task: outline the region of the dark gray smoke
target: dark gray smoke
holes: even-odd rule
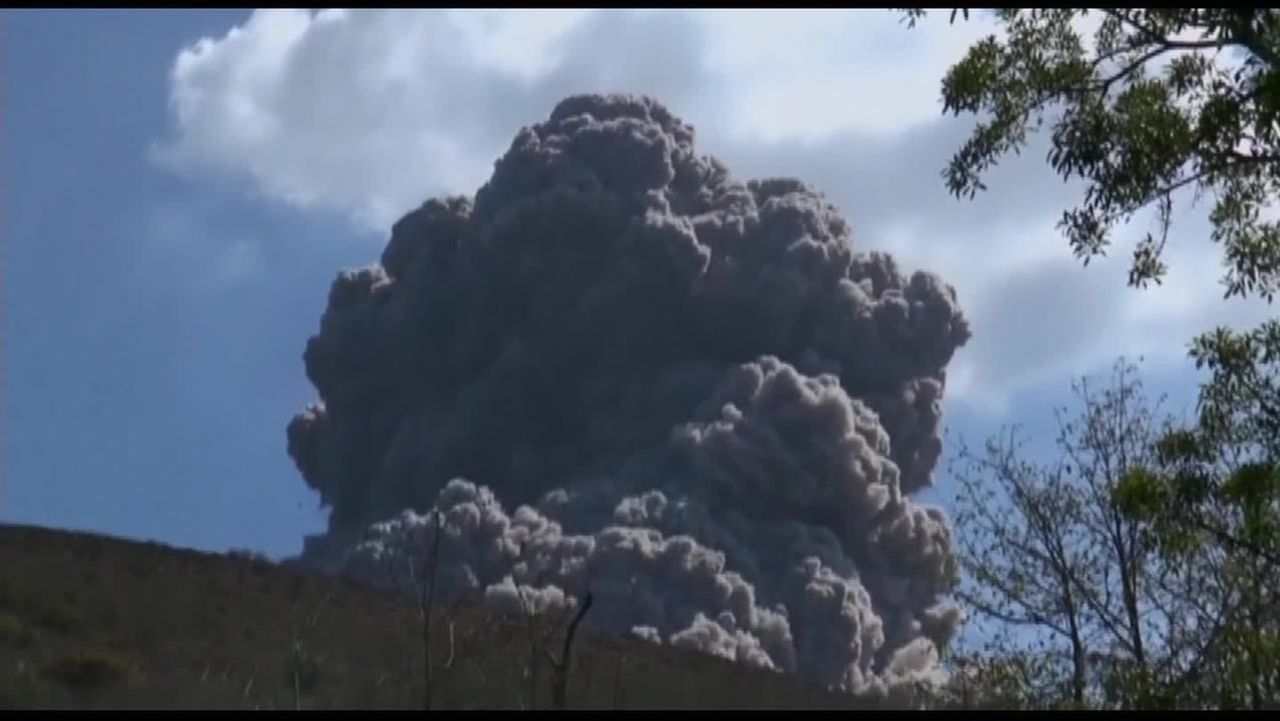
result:
[[[889,255],[855,253],[846,221],[821,195],[798,180],[735,181],[719,161],[695,154],[693,129],[649,97],[589,95],[562,100],[546,122],[521,130],[475,198],[432,199],[397,222],[378,266],[341,273],[332,287],[319,333],[307,343],[305,367],[322,400],[296,417],[288,428],[289,454],[331,511],[328,534],[308,539],[304,561],[374,578],[433,530],[432,506],[443,512],[441,589],[481,592],[498,607],[514,605],[519,588],[534,591],[540,605],[564,605],[590,588],[597,598],[589,623],[801,675],[851,691],[883,694],[935,676],[938,650],[954,634],[962,615],[943,600],[955,571],[945,514],[913,503],[906,495],[928,485],[940,452],[939,425],[946,364],[970,334],[952,289],[930,273],[903,275]]]

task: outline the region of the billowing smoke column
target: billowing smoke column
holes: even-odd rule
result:
[[[561,605],[591,589],[596,601],[587,623],[805,676],[849,691],[885,694],[935,676],[938,651],[960,624],[961,612],[943,602],[955,570],[946,516],[906,497],[929,483],[942,446],[938,434],[945,365],[970,334],[951,288],[929,273],[904,276],[888,255],[854,253],[847,223],[821,195],[795,179],[737,182],[717,160],[695,154],[693,129],[649,97],[570,96],[544,122],[521,131],[475,198],[432,199],[397,222],[378,266],[342,273],[332,286],[320,331],[305,348],[306,371],[323,399],[297,416],[288,428],[289,453],[331,512],[328,534],[308,539],[304,562],[374,578],[408,548],[421,549],[441,510],[441,593],[478,592],[497,605],[512,606],[521,588],[540,604]]]

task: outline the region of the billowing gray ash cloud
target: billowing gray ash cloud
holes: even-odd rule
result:
[[[554,606],[592,590],[596,601],[587,623],[798,674],[856,692],[887,694],[936,674],[938,648],[954,633],[962,614],[944,600],[955,570],[946,516],[907,497],[928,484],[941,450],[939,428],[945,366],[970,334],[952,289],[930,273],[903,274],[888,255],[854,252],[848,224],[820,194],[796,179],[739,181],[718,161],[695,153],[693,129],[649,97],[589,95],[563,99],[545,122],[521,130],[476,195],[428,201],[395,224],[379,265],[339,274],[304,361],[321,399],[288,426],[289,453],[331,511],[328,533],[307,540],[304,562],[374,577],[433,530],[432,506],[442,511],[441,591],[482,593],[494,604],[511,605],[519,588]]]

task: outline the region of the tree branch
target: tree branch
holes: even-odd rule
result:
[[[430,710],[433,702],[434,681],[433,656],[431,647],[432,625],[436,593],[440,536],[443,523],[443,515],[436,509],[433,513],[435,526],[430,545],[423,563],[427,566],[420,583],[426,586],[418,593],[422,626],[421,631],[424,659],[424,685],[423,706],[424,710]]]
[[[1239,538],[1228,531],[1199,518],[1193,518],[1190,522],[1197,528],[1209,533],[1221,542],[1244,550],[1272,565],[1280,565],[1280,557],[1252,542]]]
[[[553,668],[557,673],[557,682],[554,689],[553,706],[558,709],[567,709],[567,688],[571,663],[571,655],[574,641],[579,625],[590,609],[594,599],[593,594],[587,592],[582,603],[568,626],[563,644],[560,658],[556,659],[548,650],[548,657]]]
[[[1236,32],[1234,38],[1235,42],[1249,51],[1272,68],[1280,67],[1280,57],[1268,47],[1249,22],[1250,17],[1243,17],[1238,25],[1233,28]]]

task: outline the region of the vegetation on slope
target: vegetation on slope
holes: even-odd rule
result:
[[[421,708],[425,690],[418,609],[413,599],[375,588],[234,554],[208,554],[87,534],[8,525],[0,530],[0,708]],[[567,708],[854,708],[855,698],[815,688],[794,677],[745,667],[707,655],[633,639],[602,636],[582,630],[575,641],[564,702]],[[476,604],[439,609],[433,643],[433,708],[551,708],[556,699],[552,656],[560,657],[562,636],[546,618],[535,631],[524,618],[496,616]],[[530,647],[531,636],[554,652]]]

